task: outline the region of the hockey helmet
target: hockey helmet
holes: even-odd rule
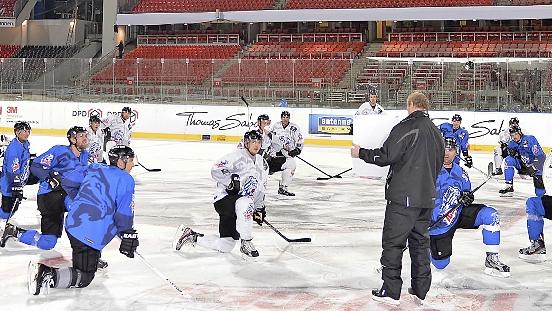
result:
[[[445,149],[454,149],[456,150],[458,146],[457,142],[455,138],[451,136],[448,136],[444,137],[444,145]]]
[[[126,106],[122,108],[122,112],[126,112],[130,113],[132,112],[130,107]]]
[[[376,95],[377,97],[378,93],[376,88],[370,88],[368,94],[371,95]]]
[[[512,117],[509,121],[509,125],[510,127],[514,125],[519,125],[519,119],[516,117]]]
[[[30,132],[31,128],[31,127],[29,123],[25,121],[19,121],[14,124],[14,133],[17,134],[17,132],[22,131],[29,130]]]
[[[453,114],[452,121],[462,121],[462,117],[458,114],[454,114],[456,115],[454,115]]]
[[[117,166],[117,163],[120,158],[125,164],[131,158],[135,158],[135,154],[134,152],[130,147],[122,145],[117,145],[112,148],[108,153],[109,163],[113,166]]]
[[[101,122],[100,118],[96,115],[91,115],[89,119],[89,122],[92,123],[101,123]]]
[[[67,137],[70,141],[70,138],[75,137],[80,133],[86,133],[87,131],[84,127],[78,126],[72,126],[67,132]]]
[[[282,117],[286,116],[289,117],[290,117],[290,112],[288,111],[282,111],[281,116]]]
[[[256,130],[253,130],[246,132],[243,139],[244,143],[245,144],[249,143],[252,140],[261,140],[262,142],[262,136],[260,132]]]
[[[517,133],[522,134],[522,131],[520,126],[518,125],[513,125],[509,127],[509,133],[512,134]]]
[[[257,121],[266,121],[270,120],[269,116],[266,114],[261,114],[260,116],[259,114]]]

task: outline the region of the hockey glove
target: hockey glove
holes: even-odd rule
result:
[[[461,196],[459,200],[459,204],[460,202],[463,206],[467,206],[473,203],[474,199],[474,195],[473,193],[468,191],[464,191]]]
[[[12,194],[12,198],[15,199],[23,199],[23,187],[21,186],[14,186],[11,188]]]
[[[109,140],[111,139],[111,132],[109,127],[105,127],[107,128],[102,129],[102,132],[104,136],[104,140],[108,141]]]
[[[472,157],[468,155],[469,156],[465,156],[465,163],[466,167],[471,168],[473,165],[473,159]]]
[[[262,208],[256,209],[253,213],[253,220],[258,223],[261,227],[266,215],[266,210],[264,206]]]
[[[288,152],[289,156],[294,157],[300,154],[301,153],[301,149],[300,148],[296,148]]]
[[[226,192],[231,195],[238,195],[241,186],[240,183],[240,176],[237,174],[232,174],[230,183],[226,188]]]
[[[49,184],[52,191],[56,191],[61,190],[61,175],[58,173],[60,172],[52,171],[51,171],[47,179],[48,184]]]
[[[130,258],[134,258],[134,253],[139,245],[138,236],[137,231],[133,229],[129,229],[129,230],[122,232],[120,236],[121,238],[121,243],[119,249],[120,252]]]
[[[504,159],[507,155],[508,157],[508,145],[502,142],[501,143],[500,147],[501,149],[501,154]]]
[[[525,170],[528,176],[529,175],[531,177],[535,177],[536,173],[537,173],[537,169],[535,168],[534,164],[531,164],[526,166],[526,170]]]
[[[509,156],[514,157],[512,158],[520,159],[520,155],[517,149],[508,149],[508,152]]]

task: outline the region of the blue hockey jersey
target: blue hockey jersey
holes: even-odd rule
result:
[[[102,250],[117,234],[133,228],[134,208],[134,195],[135,183],[133,177],[127,172],[116,167],[103,164],[96,163],[89,166],[81,186],[75,198],[68,208],[68,212],[65,222],[67,232],[85,244],[97,250]]]
[[[450,171],[443,167],[438,175],[436,185],[436,194],[435,207],[432,212],[432,217],[431,222],[432,224],[445,214],[451,209],[457,206],[459,199],[464,191],[471,191],[471,183],[468,176],[462,167],[454,163]],[[462,209],[462,205],[455,211],[450,213],[437,224],[429,230],[430,235],[439,235],[445,233],[451,229],[456,224]]]
[[[468,152],[468,146],[469,134],[465,128],[461,127],[460,128],[455,130],[453,129],[453,125],[450,123],[444,123],[438,126],[443,136],[444,137],[451,136],[455,137],[457,143],[461,152]]]
[[[4,196],[12,197],[12,186],[24,186],[26,183],[30,172],[29,168],[30,152],[29,150],[30,146],[30,142],[21,143],[17,138],[13,138],[6,149],[4,156],[2,168],[2,173],[0,179],[0,186],[3,197]]]
[[[86,167],[88,164],[89,153],[85,149],[81,152],[79,157],[76,157],[70,147],[66,145],[55,145],[47,151],[34,159],[31,165],[31,171],[40,181],[38,195],[49,193],[51,189],[47,181],[50,172],[54,171],[59,172],[63,180],[65,174],[80,167]]]
[[[512,139],[508,144],[508,149],[518,150],[522,162],[526,164],[530,164],[534,162],[541,161],[544,163],[546,156],[543,150],[535,137],[531,135],[523,135],[518,143]]]

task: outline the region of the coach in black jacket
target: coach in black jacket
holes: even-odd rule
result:
[[[444,153],[444,142],[440,132],[428,116],[429,102],[426,96],[419,92],[414,92],[407,99],[407,108],[409,115],[392,129],[389,136],[380,149],[363,149],[354,144],[351,150],[352,158],[362,158],[365,162],[381,166],[390,166],[386,187],[385,196],[387,203],[382,238],[383,253],[381,258],[383,286],[372,292],[374,300],[398,304],[402,285],[401,273],[403,249],[408,245],[412,264],[411,269],[412,279],[410,293],[423,300],[429,290],[431,282],[431,272],[428,254],[429,242],[428,229],[431,217],[431,212],[435,205],[436,185],[437,176],[443,165]]]

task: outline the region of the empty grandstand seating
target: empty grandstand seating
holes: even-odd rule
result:
[[[331,0],[288,0],[286,7],[286,9],[318,9],[341,8],[374,8],[413,7],[446,7],[469,6],[489,6],[494,4],[494,0],[414,0],[400,0],[396,1],[388,0],[343,0],[339,1]]]
[[[543,5],[552,4],[552,0],[512,0],[512,4],[515,5]]]
[[[552,31],[534,31],[530,32],[421,32],[399,33],[392,33],[388,34],[388,40],[391,41],[482,41],[510,41],[514,40],[525,41],[541,41],[552,40]]]
[[[0,58],[9,58],[16,54],[19,49],[19,46],[13,45],[0,45]]]
[[[285,86],[293,85],[297,86],[302,85],[336,85],[343,77],[351,65],[350,59],[362,52],[365,44],[361,42],[258,42],[250,47],[239,63],[234,63],[222,74],[222,83],[229,84],[241,83],[248,84],[280,85]]]
[[[125,82],[132,81],[136,78],[142,83],[151,83],[155,82],[172,83],[179,83],[201,84],[212,75],[214,69],[212,63],[212,59],[228,59],[234,57],[242,48],[238,45],[230,44],[232,45],[176,45],[154,46],[140,46],[125,55],[124,59],[118,61],[112,66],[106,68],[93,77],[93,81],[99,83],[111,83],[114,77],[116,82]],[[164,59],[164,64],[159,60]]]
[[[0,0],[0,17],[13,17],[15,4],[18,1],[16,0]]]
[[[407,62],[395,62],[392,61],[379,64],[371,62],[367,64],[359,75],[357,80],[359,84],[363,84],[378,85],[383,84],[387,85],[390,90],[398,90],[402,84],[406,76],[410,74],[410,69]]]
[[[275,0],[192,0],[141,0],[133,9],[133,13],[162,12],[166,13],[183,12],[213,12],[217,10],[224,11],[234,11],[255,10],[270,9],[274,4]]]
[[[397,57],[500,57],[549,57],[552,53],[552,41],[521,41],[514,40],[510,41],[473,41],[469,42],[461,41],[428,41],[424,42],[416,41],[412,42],[398,41],[391,41],[385,42],[380,51],[376,52],[378,56]]]

